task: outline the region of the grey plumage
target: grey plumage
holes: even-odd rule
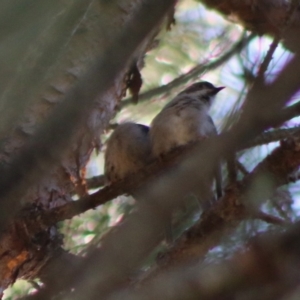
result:
[[[105,173],[106,179],[109,183],[123,179],[130,174],[137,172],[147,164],[151,156],[151,148],[149,134],[149,127],[144,125],[128,122],[119,125],[114,131],[108,141],[105,156]]]
[[[196,141],[200,141],[209,137],[217,135],[216,127],[208,111],[216,95],[224,87],[214,87],[210,82],[198,82],[185,89],[166,105],[158,115],[152,121],[150,132],[150,137],[152,145],[152,151],[155,158],[168,152],[174,148],[183,145]],[[220,196],[222,191],[221,184],[221,178],[220,165],[214,176],[216,180],[216,188],[218,197]],[[208,180],[211,182],[212,178]]]
[[[168,103],[158,115],[153,119],[150,130],[148,126],[132,123],[125,123],[118,126],[108,140],[105,156],[105,174],[106,178],[109,183],[123,179],[127,176],[138,171],[147,165],[152,158],[161,156],[176,147],[204,139],[211,136],[217,135],[217,131],[212,119],[209,114],[208,111],[215,96],[223,87],[216,88],[211,83],[205,82],[200,82],[192,85],[177,95],[172,101]],[[212,178],[206,174],[201,174],[204,179],[202,187],[197,187],[192,191],[199,200],[203,208],[206,204],[202,202],[213,196],[211,192]],[[221,180],[220,165],[214,174],[216,180],[218,197],[221,193]],[[129,191],[137,200],[140,200],[142,194],[139,190]],[[172,239],[171,225],[166,228],[167,241]]]

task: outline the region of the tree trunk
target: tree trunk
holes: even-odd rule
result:
[[[20,18],[19,27],[7,20],[7,32],[2,32],[5,43],[1,54],[2,68],[2,86],[1,112],[2,116],[0,134],[2,138],[0,160],[4,168],[9,168],[43,123],[51,114],[54,108],[60,104],[68,93],[94,63],[96,58],[131,19],[141,0],[126,0],[115,2],[82,0],[65,2],[57,1],[44,1],[23,7],[23,13],[12,11],[15,19]],[[113,85],[104,96],[97,96],[94,100],[93,108],[88,110],[85,121],[75,129],[75,133],[59,163],[51,167],[34,184],[26,183],[26,193],[16,201],[21,202],[23,209],[9,224],[1,235],[0,268],[0,280],[2,291],[19,277],[34,278],[49,259],[61,251],[62,238],[54,226],[31,236],[24,220],[43,211],[70,202],[74,193],[84,197],[87,193],[84,177],[86,165],[93,150],[101,147],[100,135],[107,127],[111,119],[115,114],[126,89],[129,66],[122,70],[115,79]],[[132,59],[132,64],[140,67],[145,53],[151,44],[156,31],[154,30],[143,42]],[[7,3],[3,2],[3,11],[9,11],[18,5],[16,0]],[[66,124],[61,124],[61,131],[55,134],[61,135]],[[8,38],[9,34],[14,38],[15,44]]]

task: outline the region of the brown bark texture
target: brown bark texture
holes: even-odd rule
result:
[[[252,0],[242,1],[232,0],[228,1],[224,0],[201,0],[200,2],[209,8],[217,11],[231,21],[242,25],[244,28],[260,35],[266,34],[274,37],[279,36],[283,38],[283,43],[290,51],[299,51],[299,46],[295,42],[295,36],[299,34],[300,18],[297,1],[271,0],[264,0],[260,1]]]
[[[2,95],[0,112],[2,116],[0,134],[1,138],[0,161],[3,170],[9,170],[19,158],[20,170],[12,170],[11,174],[20,193],[5,194],[5,188],[0,191],[12,201],[5,206],[15,219],[9,219],[2,231],[0,243],[0,285],[2,291],[19,277],[34,278],[39,271],[61,246],[62,239],[55,226],[44,229],[36,229],[37,235],[30,236],[23,218],[70,202],[72,194],[76,193],[81,196],[88,195],[85,180],[85,167],[93,150],[101,147],[100,135],[107,127],[109,122],[118,110],[118,106],[126,90],[126,82],[131,63],[141,67],[144,54],[151,44],[156,28],[144,39],[125,68],[120,72],[104,95],[98,95],[96,90],[92,106],[80,107],[85,113],[82,123],[74,126],[72,137],[67,146],[58,149],[60,159],[49,159],[54,162],[50,168],[42,159],[35,166],[38,175],[31,177],[30,163],[20,159],[25,148],[34,156],[34,145],[39,145],[31,142],[32,138],[47,119],[52,118],[53,110],[60,105],[73,88],[92,67],[96,59],[122,30],[130,20],[142,1],[136,0],[126,0],[107,3],[103,1],[42,1],[38,3],[32,1],[24,5],[22,13],[15,9],[18,5],[17,1],[3,2],[3,15],[2,22],[7,28],[0,33],[4,42],[1,52],[1,85]],[[63,135],[68,120],[59,124],[62,131],[58,130],[53,135]],[[12,23],[5,15],[5,11],[10,13],[19,21],[18,25]],[[9,192],[12,182],[6,182],[5,186]],[[16,210],[22,206],[22,213]],[[6,214],[4,209],[1,216]]]

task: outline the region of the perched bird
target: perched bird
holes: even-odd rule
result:
[[[108,141],[105,156],[105,176],[108,183],[111,183],[123,179],[128,175],[136,172],[142,168],[148,163],[151,156],[151,147],[149,133],[149,127],[144,125],[128,122],[119,125],[114,131]]]
[[[104,172],[106,183],[112,183],[125,178],[129,175],[134,173],[146,166],[150,159],[151,155],[151,147],[149,133],[149,127],[144,125],[130,122],[118,125],[108,140],[105,155]],[[140,193],[140,189],[134,189],[132,190],[127,190],[127,193],[134,197],[134,200],[141,201],[143,193]]]
[[[152,147],[152,152],[154,157],[162,156],[174,148],[193,142],[202,140],[212,136],[217,135],[217,129],[208,111],[217,93],[225,87],[216,87],[211,83],[203,81],[204,82],[198,82],[193,84],[181,92],[163,108],[161,112],[153,119],[150,129],[150,136]],[[222,192],[220,164],[215,172],[217,197],[220,197]],[[200,202],[203,200],[198,198],[202,197],[196,194],[198,192],[193,191],[193,192]],[[213,178],[212,177],[206,185],[211,187]]]
[[[150,161],[152,157],[151,150],[151,146],[149,132],[149,127],[144,125],[133,123],[123,123],[116,128],[108,141],[105,156],[105,172],[106,182],[111,183],[123,179],[127,176],[138,171],[147,165]],[[136,189],[128,192],[138,201],[143,201],[143,187]],[[167,240],[170,240],[169,225],[165,234]]]

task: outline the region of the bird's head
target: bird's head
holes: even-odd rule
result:
[[[218,92],[225,88],[226,87],[220,86],[222,87],[216,87],[212,84],[208,82],[204,81],[200,82],[198,82],[193,84],[185,89],[178,95],[186,95],[186,96],[195,98],[200,101],[204,102],[206,105],[210,106],[215,97]]]

